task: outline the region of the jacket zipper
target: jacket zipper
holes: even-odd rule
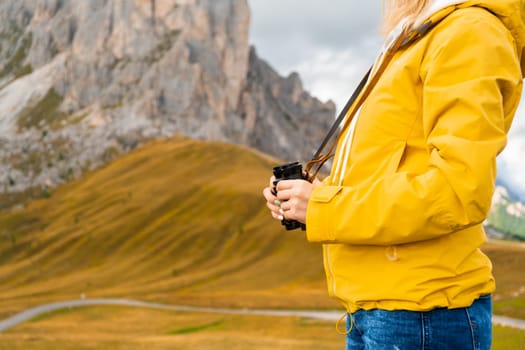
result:
[[[350,313],[349,303],[337,296],[337,292],[335,276],[333,272],[333,268],[331,262],[329,248],[329,244],[324,244],[323,248],[324,250],[324,255],[326,267],[326,272],[329,277],[328,289],[329,293],[334,299],[338,301],[344,306],[347,313]]]
[[[330,291],[329,289],[330,294],[336,297],[336,283],[331,262],[328,243],[324,245],[324,246],[327,271],[329,275],[329,281],[330,279],[329,287]]]

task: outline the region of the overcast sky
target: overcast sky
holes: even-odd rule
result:
[[[381,13],[380,0],[370,2],[343,0],[249,0],[251,11],[251,43],[256,46],[259,56],[267,61],[282,75],[287,75],[293,71],[298,71],[307,90],[322,100],[334,100],[338,108],[342,107],[362,76],[373,61],[382,41],[377,30]]]
[[[336,103],[339,112],[361,78],[373,61],[382,43],[378,28],[381,15],[381,0],[364,1],[344,0],[248,0],[251,10],[251,22],[250,43],[256,47],[259,57],[265,60],[282,75],[286,76],[293,71],[298,72],[306,90],[323,101],[330,99]],[[509,145],[500,157],[500,171],[505,173],[525,197],[525,161],[523,161],[525,150],[525,100],[516,117],[510,136]]]

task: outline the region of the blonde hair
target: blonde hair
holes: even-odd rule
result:
[[[407,18],[409,22],[413,22],[416,18],[424,12],[430,4],[431,0],[383,0],[383,20],[381,26],[381,32],[384,34],[388,34],[402,19]]]

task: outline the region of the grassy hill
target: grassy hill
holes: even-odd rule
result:
[[[301,231],[287,232],[269,216],[261,192],[267,181],[272,169],[279,161],[238,146],[181,139],[151,143],[78,180],[57,188],[48,198],[34,201],[22,208],[0,213],[0,318],[27,307],[57,300],[102,297],[121,297],[177,304],[270,308],[338,308],[338,304],[327,297],[320,246],[307,243]],[[518,245],[490,244],[484,248],[493,259],[498,283],[497,312],[525,318],[522,305],[525,300],[525,276],[520,272],[525,263],[525,250]]]
[[[247,149],[232,145],[177,139],[156,142],[135,151],[106,166],[54,191],[49,198],[31,202],[26,208],[0,213],[0,316],[26,306],[57,299],[87,297],[126,297],[167,302],[247,307],[256,305],[274,307],[287,306],[329,307],[337,305],[326,297],[320,247],[306,243],[302,231],[285,232],[279,223],[269,217],[261,193],[277,161]]]

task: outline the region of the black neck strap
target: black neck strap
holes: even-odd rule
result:
[[[355,102],[355,101],[367,83],[372,70],[372,66],[362,79],[357,87],[334,122],[331,128],[326,135],[318,149],[314,155],[313,159],[317,159],[322,153],[324,149],[339,128],[345,118],[348,111]]]

